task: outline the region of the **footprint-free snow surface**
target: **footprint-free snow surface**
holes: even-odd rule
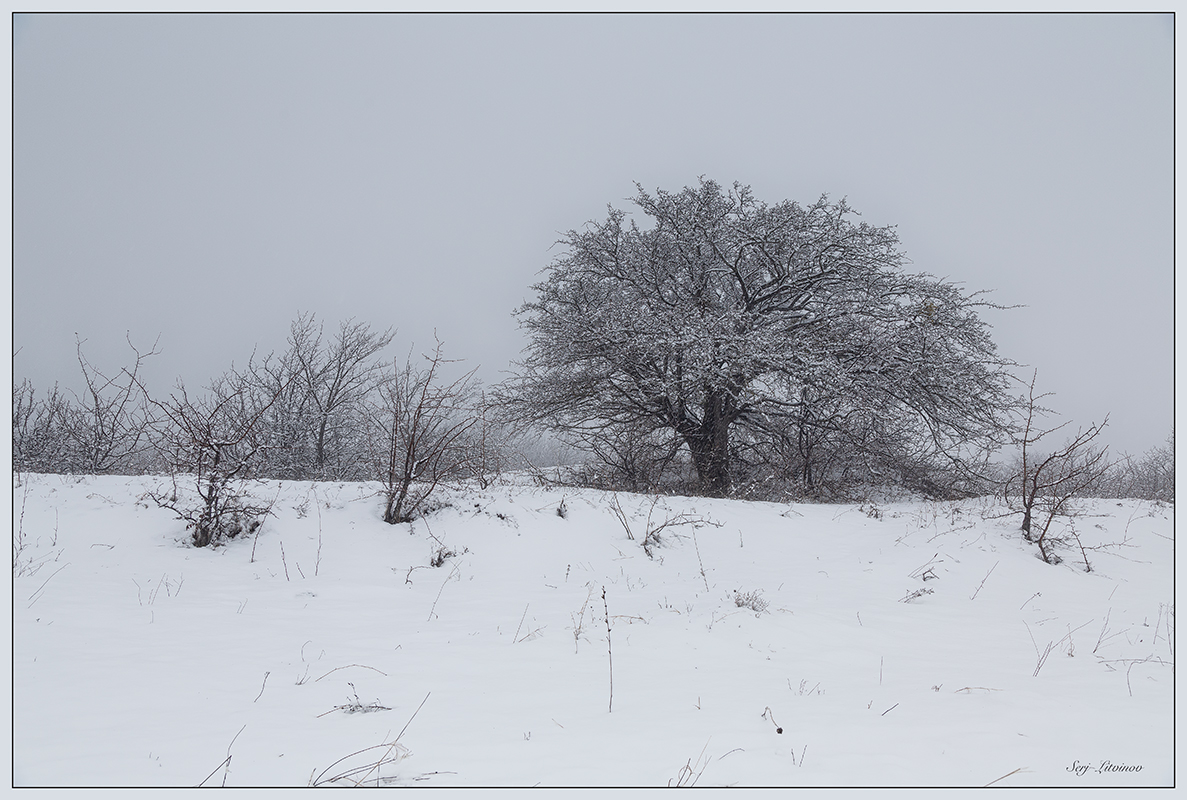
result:
[[[13,779],[16,786],[736,786],[1164,786],[1173,785],[1173,508],[1136,501],[1088,501],[1075,525],[1086,550],[1064,550],[1062,565],[1043,564],[1017,531],[1019,519],[990,500],[842,505],[782,504],[637,495],[507,484],[448,490],[444,506],[410,525],[386,525],[376,484],[259,482],[250,491],[275,507],[258,534],[205,550],[189,546],[184,525],[144,496],[167,478],[24,476],[13,481]]]

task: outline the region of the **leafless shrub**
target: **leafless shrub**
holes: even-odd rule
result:
[[[339,705],[319,716],[324,716],[335,711],[342,711],[348,714],[361,713],[371,713],[379,711],[391,710],[390,707],[383,706],[378,701],[366,704],[363,704],[359,698],[357,691],[353,683],[347,682],[351,688],[353,696],[346,704]]]
[[[695,483],[689,479],[687,459],[681,456],[681,442],[668,431],[651,429],[639,424],[606,424],[590,426],[567,432],[565,439],[570,445],[591,455],[593,459],[570,473],[570,479],[577,485],[608,490],[651,493],[676,490],[695,491]]]
[[[128,344],[135,356],[133,365],[109,377],[91,364],[82,353],[82,341],[76,341],[77,357],[84,381],[85,391],[69,409],[65,421],[66,432],[76,456],[77,470],[89,474],[100,474],[128,468],[138,451],[149,423],[147,396],[142,389],[139,378],[145,360],[157,354],[156,344],[147,352],[138,351],[128,336]]]
[[[14,380],[12,396],[12,458],[14,472],[64,473],[71,471],[72,458],[66,428],[66,421],[69,415],[69,401],[56,386],[40,399],[35,389],[27,379],[18,384]]]
[[[178,384],[177,391],[164,401],[149,400],[159,413],[158,445],[171,468],[172,490],[152,490],[147,495],[159,506],[173,511],[192,532],[192,543],[198,547],[210,546],[241,535],[254,533],[271,510],[272,503],[251,500],[245,482],[253,477],[266,447],[259,430],[259,421],[270,403],[253,408],[252,398],[242,387],[216,381],[209,396],[191,400],[182,382]],[[179,480],[192,484],[192,491],[179,485]]]
[[[480,388],[468,393],[472,402],[469,413],[473,423],[462,438],[461,443],[467,454],[461,470],[483,490],[502,478],[515,462],[519,454],[516,449],[523,444],[524,433],[506,418],[501,407],[490,398],[485,389]]]
[[[705,524],[720,528],[723,524],[693,513],[666,514],[662,522],[655,518],[655,511],[661,498],[656,495],[651,498],[646,517],[642,527],[642,546],[648,558],[654,558],[654,549],[663,545],[663,533],[673,528],[689,525],[697,528]],[[623,508],[618,495],[614,494],[611,499],[611,510],[624,528],[629,540],[635,540],[635,532],[632,528],[629,515]]]
[[[433,353],[425,356],[427,367],[415,367],[410,357],[402,368],[397,362],[378,386],[378,397],[369,414],[375,445],[372,457],[376,473],[382,483],[385,502],[383,519],[391,525],[410,521],[423,511],[425,503],[443,481],[462,477],[471,463],[472,453],[464,437],[478,422],[470,411],[475,385],[472,371],[448,384],[442,384],[439,372],[449,362],[442,356],[442,346],[439,340]]]
[[[1173,503],[1175,498],[1174,433],[1173,429],[1164,444],[1149,450],[1140,458],[1124,455],[1113,462],[1106,473],[1090,488],[1091,494],[1098,497],[1117,498],[1134,498]]]
[[[1021,529],[1026,540],[1037,545],[1042,559],[1051,565],[1062,560],[1055,550],[1076,540],[1074,525],[1062,536],[1053,525],[1057,518],[1072,518],[1078,515],[1073,502],[1103,476],[1108,469],[1107,448],[1096,449],[1093,444],[1107,424],[1107,418],[1100,424],[1081,430],[1054,452],[1045,455],[1036,453],[1038,442],[1069,424],[1039,430],[1036,418],[1047,412],[1037,404],[1050,394],[1035,395],[1036,372],[1029,384],[1027,397],[1023,406],[1025,416],[1019,437],[1020,461],[1018,467],[1005,483],[1003,493],[1006,501],[1022,514]]]
[[[84,355],[81,341],[76,341],[76,352],[84,387],[81,395],[73,393],[73,401],[56,386],[41,400],[28,380],[13,384],[13,466],[16,471],[93,474],[138,472],[147,467],[144,445],[149,422],[149,405],[140,383],[140,376],[145,361],[158,353],[155,344],[147,353],[137,349],[128,338],[128,343],[134,355],[133,364],[109,375],[96,368]]]
[[[868,517],[875,520],[881,521],[885,511],[873,502],[868,504],[863,504],[858,508]]]
[[[366,324],[349,319],[340,323],[337,332],[329,338],[313,314],[301,313],[291,324],[286,349],[278,355],[270,354],[261,359],[252,358],[236,376],[249,394],[275,399],[261,422],[261,434],[270,443],[260,470],[270,477],[297,480],[357,480],[367,478],[364,442],[368,439],[361,412],[383,368],[383,361],[372,360],[393,340],[393,330],[374,331]]]
[[[746,592],[734,591],[734,601],[736,606],[740,608],[747,608],[758,614],[765,612],[769,606],[769,601],[762,597],[762,590],[754,590]]]
[[[430,559],[430,565],[436,569],[444,565],[448,559],[456,557],[459,554],[454,550],[445,548],[443,545],[435,550]]]

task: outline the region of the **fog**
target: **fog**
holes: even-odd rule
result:
[[[331,329],[347,317],[398,330],[391,356],[429,348],[435,335],[488,382],[499,381],[526,343],[511,313],[526,300],[564,232],[605,216],[607,204],[627,209],[636,186],[677,190],[704,177],[749,185],[766,202],[844,197],[871,225],[895,225],[913,268],[984,290],[1012,310],[986,312],[1002,354],[1036,370],[1051,405],[1079,425],[1112,416],[1106,439],[1114,448],[1139,453],[1162,442],[1173,426],[1174,246],[1173,15],[579,15],[520,14],[248,15],[19,15],[13,18],[13,367],[15,379],[78,388],[77,340],[93,364],[113,371],[132,358],[125,340],[162,351],[146,365],[150,388],[163,392],[179,377],[197,386],[252,355],[280,348],[297,312],[312,312]]]

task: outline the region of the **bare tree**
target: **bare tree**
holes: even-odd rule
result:
[[[1021,529],[1025,538],[1039,547],[1041,558],[1048,563],[1060,563],[1055,548],[1068,542],[1053,531],[1053,524],[1058,517],[1069,518],[1075,516],[1074,500],[1099,481],[1108,469],[1107,448],[1096,448],[1093,444],[1107,424],[1108,419],[1080,430],[1055,451],[1045,454],[1039,452],[1040,442],[1067,426],[1068,421],[1053,428],[1040,429],[1037,418],[1048,412],[1038,404],[1051,394],[1035,395],[1036,370],[1029,384],[1024,409],[1024,419],[1017,443],[1020,450],[1020,465],[1005,483],[1004,492],[1008,502],[1013,500],[1022,515]]]
[[[34,386],[26,379],[19,384],[14,381],[12,406],[13,422],[13,442],[12,447],[13,469],[17,472],[65,472],[71,468],[71,449],[67,434],[66,421],[69,415],[69,401],[55,385],[44,398],[38,398]]]
[[[1162,502],[1174,502],[1175,495],[1174,432],[1173,428],[1164,444],[1150,449],[1138,459],[1127,454],[1113,461],[1109,470],[1093,488],[1097,496],[1117,498],[1137,498]]]
[[[385,503],[383,519],[391,525],[409,521],[422,512],[428,499],[443,481],[465,475],[474,451],[465,438],[478,422],[472,410],[475,384],[472,371],[447,384],[441,382],[440,370],[449,362],[442,356],[442,344],[438,341],[432,355],[424,355],[426,366],[415,366],[410,356],[403,366],[393,361],[392,371],[384,375],[378,387],[377,399],[370,411],[374,447],[373,462],[376,474],[383,485]]]
[[[367,474],[363,407],[368,393],[372,392],[383,363],[372,359],[393,340],[393,331],[373,332],[368,325],[350,320],[341,323],[337,334],[326,340],[323,327],[312,314],[302,313],[292,322],[285,351],[258,358],[253,354],[243,371],[233,371],[225,377],[244,387],[247,393],[269,409],[261,421],[262,435],[269,441],[265,461],[261,466],[269,475],[286,479],[362,479]]]
[[[348,412],[356,409],[374,385],[383,364],[372,359],[393,341],[394,331],[373,332],[367,324],[347,320],[343,322],[334,338],[323,346],[321,326],[314,330],[314,316],[300,315],[293,324],[290,339],[290,352],[301,377],[301,384],[314,413],[314,465],[319,476],[325,475],[332,459],[331,451],[335,434],[341,434],[351,417]]]
[[[122,471],[136,471],[144,467],[142,447],[148,422],[148,405],[139,381],[144,361],[158,353],[155,344],[147,353],[137,349],[128,338],[134,357],[133,364],[109,375],[96,368],[83,353],[83,341],[76,341],[76,351],[84,388],[81,394],[71,392],[73,401],[55,385],[43,399],[38,399],[34,388],[28,380],[13,384],[13,469],[49,472],[97,474]]]
[[[159,353],[155,343],[149,351],[143,353],[133,345],[129,334],[127,341],[135,357],[131,368],[125,367],[110,377],[93,366],[82,353],[83,341],[76,341],[76,352],[86,389],[69,408],[64,423],[74,454],[74,469],[87,474],[100,474],[127,467],[140,446],[149,422],[147,398],[141,387],[140,376],[144,361]]]
[[[687,458],[681,459],[682,440],[669,429],[644,423],[589,426],[562,435],[564,441],[594,456],[594,461],[572,475],[579,483],[599,488],[654,493],[686,479],[684,472],[688,467]]]
[[[309,392],[303,387],[292,349],[277,357],[271,353],[259,360],[253,354],[242,371],[230,370],[220,382],[224,392],[232,385],[243,392],[250,405],[264,410],[259,422],[260,436],[264,443],[258,468],[261,475],[288,480],[307,480],[317,475],[312,432],[315,427],[315,416]]]
[[[500,407],[491,401],[485,388],[478,388],[470,393],[474,401],[472,412],[473,425],[463,437],[470,452],[466,462],[467,475],[485,490],[511,463],[516,452],[515,441],[518,437],[514,424],[502,415]]]

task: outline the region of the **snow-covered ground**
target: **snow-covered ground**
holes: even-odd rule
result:
[[[180,522],[141,497],[164,478],[29,476],[13,482],[13,531],[21,546],[13,581],[13,755],[16,786],[287,786],[368,784],[418,786],[861,786],[1167,786],[1173,784],[1173,508],[1135,501],[1093,501],[1077,525],[1086,544],[1126,543],[1090,553],[1091,573],[1072,551],[1061,566],[1045,565],[993,502],[808,505],[617,495],[635,538],[629,538],[608,493],[511,485],[451,490],[446,507],[411,525],[384,525],[376,484],[257,483],[255,494],[277,502],[260,534],[216,549],[193,549]],[[668,522],[649,558],[642,545],[649,528]]]

